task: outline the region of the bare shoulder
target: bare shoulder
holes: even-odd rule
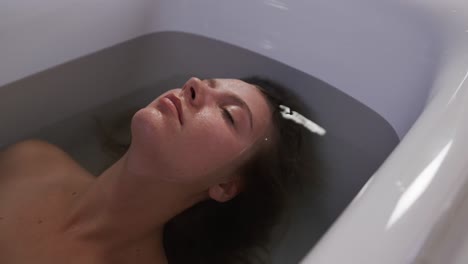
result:
[[[58,147],[46,141],[35,139],[27,139],[13,144],[0,153],[0,164],[3,165],[23,163],[27,161],[41,161],[53,159],[55,160],[60,159],[66,159],[67,154],[62,150]]]
[[[63,171],[63,169],[77,169],[84,170],[79,164],[70,157],[67,153],[57,146],[42,140],[34,139],[28,139],[14,144],[8,147],[4,150],[0,152],[0,177],[8,175],[30,175],[32,174],[39,175],[46,170],[50,172],[52,166],[55,171]]]

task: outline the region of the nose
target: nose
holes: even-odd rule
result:
[[[187,81],[183,87],[183,95],[189,104],[197,108],[201,107],[205,103],[207,91],[207,85],[198,78],[194,77],[192,77]]]

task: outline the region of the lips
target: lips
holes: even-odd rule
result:
[[[183,124],[183,114],[182,105],[180,100],[178,97],[171,93],[164,97],[168,99],[169,99],[175,107],[177,112],[178,118],[181,125]]]

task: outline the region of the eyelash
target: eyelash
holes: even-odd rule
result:
[[[223,116],[227,119],[228,119],[231,124],[234,125],[235,123],[234,119],[230,113],[231,112],[227,111],[224,107],[222,110],[223,112]]]

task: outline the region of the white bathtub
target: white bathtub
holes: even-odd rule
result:
[[[328,136],[317,142],[317,150],[325,165],[324,175],[330,175],[320,197],[305,195],[295,219],[295,225],[274,253],[276,263],[342,263],[346,262],[363,263],[467,263],[468,257],[462,253],[468,246],[462,220],[468,220],[467,208],[463,207],[464,188],[468,177],[466,149],[468,90],[468,3],[462,0],[442,1],[409,1],[333,0],[195,1],[144,0],[16,1],[0,1],[0,147],[30,136],[41,136],[60,145],[92,170],[98,167],[96,160],[86,158],[94,150],[86,112],[110,113],[115,105],[131,107],[142,103],[190,75],[241,77],[252,73],[277,78],[303,96],[319,122],[329,130]],[[66,134],[78,130],[83,133]]]

